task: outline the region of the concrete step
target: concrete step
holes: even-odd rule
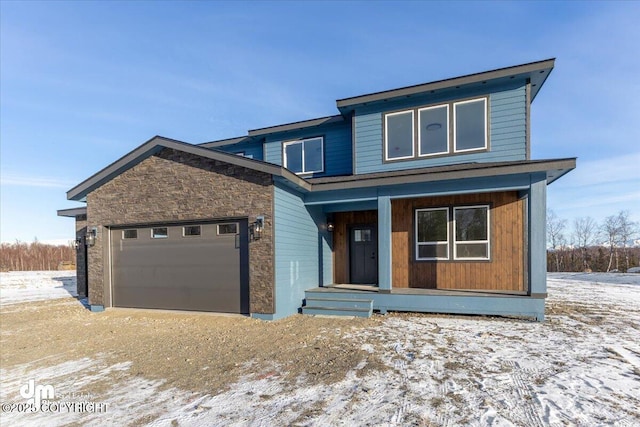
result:
[[[303,314],[318,315],[354,316],[361,317],[371,317],[373,310],[373,300],[367,299],[332,298],[314,297],[306,297],[305,304],[302,308]]]
[[[330,307],[315,307],[305,306],[301,308],[303,314],[312,315],[321,315],[344,316],[349,316],[369,318],[372,314],[372,310],[362,309],[346,309],[342,308],[338,309]]]

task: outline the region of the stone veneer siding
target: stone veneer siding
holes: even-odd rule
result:
[[[76,239],[79,243],[76,252],[76,265],[77,287],[77,292],[79,297],[87,297],[86,268],[87,270],[86,258],[86,254],[85,237],[87,229],[87,215],[78,215],[75,217],[76,233]]]
[[[273,178],[269,174],[171,149],[164,149],[159,153],[144,160],[88,194],[87,199],[87,226],[99,228],[96,244],[88,249],[89,289],[89,304],[109,306],[109,294],[108,277],[106,270],[108,251],[108,226],[197,220],[220,219],[231,217],[247,217],[250,224],[259,216],[264,216],[265,222],[261,239],[249,242],[249,295],[250,313],[270,314],[275,313],[273,257]]]

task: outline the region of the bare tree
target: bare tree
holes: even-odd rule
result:
[[[619,233],[619,243],[623,251],[623,255],[625,259],[625,271],[629,269],[630,265],[629,260],[628,246],[628,242],[634,238],[638,233],[638,224],[635,222],[630,220],[628,211],[621,211],[618,213]]]
[[[561,256],[560,249],[565,245],[565,238],[564,233],[566,226],[566,220],[558,217],[553,210],[549,209],[547,211],[547,239],[553,253],[556,266],[556,271],[561,271]]]
[[[610,271],[613,263],[614,255],[616,262],[616,269],[619,269],[619,265],[618,246],[621,240],[620,234],[621,230],[620,215],[613,215],[606,217],[600,228],[600,232],[602,233],[603,237],[607,239],[607,243],[609,247],[609,260],[606,272]]]
[[[592,245],[597,234],[597,223],[590,217],[581,217],[574,219],[573,228],[573,238],[576,245],[581,249],[582,264],[583,270],[586,271],[590,270],[589,264],[587,248]]]

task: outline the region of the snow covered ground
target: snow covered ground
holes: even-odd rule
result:
[[[380,323],[351,336],[365,351],[378,353],[388,369],[359,374],[358,370],[349,373],[343,380],[328,386],[308,383],[303,376],[294,384],[285,382],[279,374],[286,366],[275,367],[271,375],[249,375],[219,395],[201,395],[185,390],[159,390],[160,383],[131,375],[118,375],[109,395],[107,412],[76,414],[64,412],[27,414],[2,413],[2,425],[61,425],[76,422],[86,425],[119,425],[148,416],[147,424],[155,426],[188,426],[235,425],[239,426],[306,425],[532,426],[597,425],[640,426],[640,275],[559,273],[549,275],[546,323],[490,317],[390,314]],[[106,365],[100,357],[93,359],[72,360],[43,370],[31,363],[2,371],[1,403],[17,399],[23,378],[36,378],[39,384],[54,384],[57,389],[68,390],[99,382],[115,372],[126,374],[130,364]],[[52,278],[67,277],[67,273],[54,272],[47,281],[42,274],[14,273],[9,281],[4,273],[0,276],[2,304],[16,303],[21,295],[27,300],[48,296],[54,298],[72,294],[71,285],[59,289],[63,282]],[[18,295],[21,284],[25,285],[24,292]]]
[[[22,302],[60,298],[72,296],[77,296],[76,287],[76,271],[34,271],[32,272],[4,272],[0,273],[0,307]]]

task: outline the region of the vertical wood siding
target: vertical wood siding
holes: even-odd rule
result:
[[[334,250],[334,283],[339,284],[344,284],[349,283],[349,226],[357,224],[377,224],[377,211],[372,210],[368,211],[341,212],[335,213],[334,220],[333,244]]]
[[[478,290],[524,291],[524,202],[518,196],[517,192],[498,192],[494,193],[397,200],[392,200],[392,266],[393,288],[467,289]],[[414,210],[420,208],[468,205],[471,204],[491,204],[490,226],[491,238],[491,261],[415,261],[415,241]]]
[[[493,92],[489,94],[489,129],[490,133],[489,142],[490,150],[486,152],[444,156],[440,157],[383,163],[383,113],[379,111],[359,112],[354,116],[355,148],[355,174],[359,174],[461,163],[474,162],[514,161],[526,159],[526,89],[524,83],[520,86],[509,90]],[[401,108],[412,108],[419,105],[426,105],[435,101],[423,100],[424,104],[402,105],[387,106],[386,112]],[[443,103],[452,99],[443,99]]]

